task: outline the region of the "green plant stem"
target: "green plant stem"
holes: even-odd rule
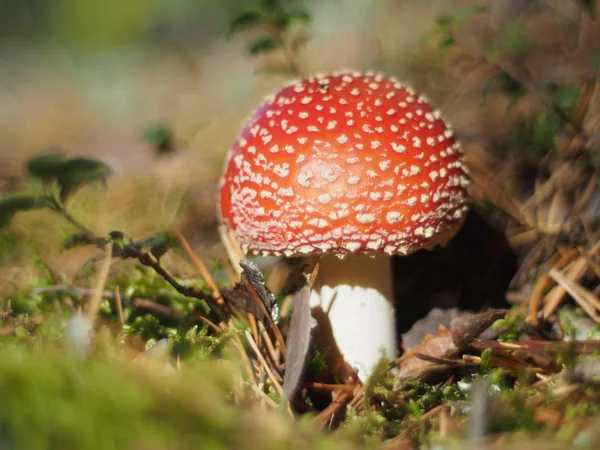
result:
[[[225,314],[217,304],[213,296],[209,294],[184,286],[179,283],[155,260],[147,253],[145,253],[139,250],[132,250],[126,253],[137,259],[140,263],[153,269],[169,283],[179,293],[188,297],[195,298],[208,302],[211,306],[211,308],[215,309],[222,318],[225,318]]]
[[[186,287],[177,282],[160,264],[157,260],[153,259],[149,254],[128,246],[123,256],[136,258],[141,264],[150,267],[154,270],[178,292],[185,296],[205,301],[210,304],[211,308],[217,312],[221,318],[225,318],[225,314],[217,304],[212,295]],[[89,236],[93,240],[101,240],[101,238],[77,220],[65,209],[63,204],[56,199],[53,195],[47,195],[51,210],[60,215],[81,232]]]
[[[50,203],[50,209],[56,213],[60,215],[80,231],[85,234],[91,236],[96,237],[94,233],[74,218],[54,196],[48,194],[48,199]]]

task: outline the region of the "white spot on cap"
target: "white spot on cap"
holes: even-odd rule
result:
[[[320,218],[316,218],[309,220],[307,223],[318,228],[322,228],[326,227],[329,223],[325,220]]]
[[[338,143],[343,144],[347,142],[348,141],[348,137],[344,134],[342,134],[336,139]]]
[[[393,224],[400,222],[402,218],[403,217],[401,213],[397,212],[388,212],[386,215],[386,219],[388,223]]]
[[[283,163],[282,165],[278,165],[274,166],[273,171],[275,174],[283,178],[287,177],[288,176],[290,172],[288,163]]]
[[[334,182],[339,176],[338,174],[334,172],[334,170],[330,168],[326,168],[321,174],[321,177],[330,182]]]
[[[380,249],[383,243],[383,239],[379,238],[381,239],[373,240],[369,241],[367,244],[367,248],[372,250],[376,250]]]
[[[309,180],[313,177],[313,172],[309,169],[307,169],[299,174],[297,178],[298,183],[302,186],[307,188],[310,184]]]
[[[344,246],[348,251],[353,252],[358,250],[359,249],[360,249],[362,244],[359,242],[346,242],[345,244],[344,242]]]
[[[375,214],[357,214],[356,217],[357,221],[363,224],[374,223],[376,218]]]
[[[289,188],[279,188],[278,193],[280,195],[286,197],[290,197],[294,195],[294,193],[291,187],[287,187]]]
[[[406,151],[406,147],[402,145],[397,144],[392,142],[391,145],[394,151],[398,153],[403,153]]]
[[[324,194],[322,194],[317,197],[318,202],[322,204],[328,204],[331,200],[332,198],[330,194],[326,193]]]
[[[298,247],[297,251],[302,254],[306,254],[310,253],[314,251],[314,247],[311,245],[301,245],[303,246]]]

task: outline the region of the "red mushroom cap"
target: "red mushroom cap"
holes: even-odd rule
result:
[[[466,188],[468,184],[460,148],[449,128],[424,98],[396,80],[372,73],[340,72],[329,75],[319,75],[295,82],[267,99],[250,118],[230,151],[220,187],[220,217],[233,231],[245,251],[250,250],[291,255],[305,255],[317,253],[381,252],[407,254],[416,250],[446,243],[460,227],[467,210]]]

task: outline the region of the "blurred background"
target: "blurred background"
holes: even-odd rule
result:
[[[424,93],[452,124],[468,158],[474,183],[471,188],[476,210],[465,228],[458,253],[444,253],[450,265],[458,259],[469,262],[463,271],[464,281],[452,270],[438,291],[465,298],[465,284],[479,284],[469,297],[484,305],[502,299],[515,270],[514,251],[523,261],[539,238],[574,232],[577,243],[584,234],[579,217],[574,219],[572,208],[576,203],[588,224],[598,220],[599,195],[587,181],[597,176],[598,162],[593,150],[599,140],[600,104],[596,80],[600,61],[600,30],[592,2],[576,0],[376,0],[139,0],[94,2],[87,0],[25,0],[2,2],[0,18],[0,192],[10,192],[12,178],[24,175],[28,158],[47,150],[100,158],[115,172],[103,190],[84,190],[69,200],[69,208],[100,236],[116,228],[135,238],[179,227],[201,255],[211,262],[223,256],[216,232],[215,190],[225,156],[244,120],[266,94],[279,90],[283,83],[304,74],[343,68],[372,69],[399,77]],[[23,215],[0,234],[2,259],[12,263],[1,278],[14,283],[16,259],[33,249],[52,267],[68,275],[79,268],[86,254],[56,252],[71,230],[62,220],[41,211]],[[555,183],[557,170],[574,175],[570,183]],[[423,281],[429,287],[429,261],[423,261]],[[535,196],[536,190],[550,181],[541,195]],[[575,202],[586,191],[585,202]],[[457,303],[443,300],[445,307]]]
[[[216,178],[222,169],[223,159],[242,124],[263,96],[280,88],[284,82],[305,73],[350,67],[380,69],[391,74],[410,76],[421,88],[430,84],[425,78],[436,74],[413,70],[418,60],[427,61],[422,52],[439,15],[453,10],[460,3],[450,0],[422,2],[390,0],[367,2],[359,0],[286,1],[254,0],[143,0],[94,2],[86,0],[25,0],[17,2],[3,1],[0,17],[0,176],[4,178],[23,175],[27,159],[40,152],[51,150],[80,155],[92,155],[108,163],[115,173],[102,196],[82,193],[72,199],[70,207],[92,213],[98,234],[119,228],[136,237],[188,222],[190,231],[204,229],[214,238]],[[280,32],[287,50],[251,51],[252,42],[272,32],[268,26],[239,27],[232,34],[232,23],[245,12],[275,9],[299,20],[290,20]],[[26,231],[41,221],[50,228],[43,241],[54,246],[53,221],[35,214],[23,220],[17,231],[29,239],[39,239]],[[153,131],[169,133],[170,146],[177,150],[160,159],[147,135]],[[195,241],[207,253],[215,242],[204,235]],[[440,63],[429,57],[429,65]]]

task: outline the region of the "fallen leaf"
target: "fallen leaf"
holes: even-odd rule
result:
[[[294,295],[293,306],[288,336],[286,342],[287,351],[286,366],[283,383],[283,402],[288,402],[297,387],[301,377],[308,352],[311,338],[311,330],[315,323],[315,321],[311,314],[310,306],[309,302],[310,298],[310,291],[307,285]]]

